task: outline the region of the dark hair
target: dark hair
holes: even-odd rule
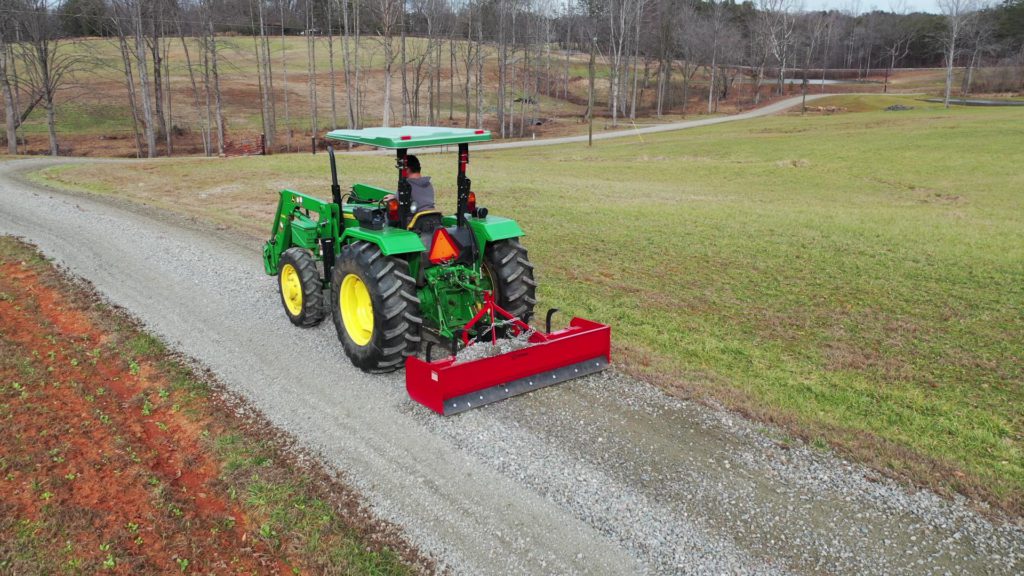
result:
[[[418,159],[415,155],[408,155],[406,158],[409,173],[418,173],[421,171],[421,167],[420,163]]]

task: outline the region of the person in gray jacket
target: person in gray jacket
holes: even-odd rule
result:
[[[408,155],[406,159],[409,173],[408,172],[407,181],[411,187],[412,205],[412,213],[435,209],[435,192],[429,176],[422,176],[420,163],[417,157],[413,155]]]

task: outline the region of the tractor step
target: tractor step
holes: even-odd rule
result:
[[[610,363],[610,326],[579,318],[573,318],[567,328],[546,334],[538,332],[531,334],[527,347],[495,356],[460,362],[454,357],[428,362],[416,357],[409,357],[406,362],[406,387],[411,398],[441,415],[451,415],[538,389],[595,373],[608,367]],[[485,346],[490,344],[478,343],[473,346]]]

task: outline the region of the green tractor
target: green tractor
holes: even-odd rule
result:
[[[287,189],[281,191],[271,235],[263,250],[264,272],[278,277],[281,301],[288,319],[298,327],[315,326],[330,314],[345,353],[354,365],[367,372],[395,371],[414,359],[430,369],[420,387],[438,383],[441,363],[431,361],[431,348],[438,344],[452,351],[446,363],[453,364],[459,348],[485,340],[526,333],[533,345],[555,340],[550,334],[533,335],[528,323],[533,316],[537,285],[527,251],[518,240],[524,233],[514,220],[491,215],[478,205],[467,174],[470,143],[491,140],[489,131],[430,127],[405,127],[331,131],[327,139],[396,150],[398,179],[396,191],[358,183],[342,194],[333,149],[329,148],[332,177],[332,202]],[[430,209],[417,211],[412,198],[407,159],[411,147],[457,145],[457,204],[453,214]],[[462,383],[453,388],[476,393],[481,386]],[[450,391],[440,390],[445,399],[452,399]],[[443,407],[430,406],[441,413],[451,413]],[[493,372],[495,365],[478,369]],[[425,352],[425,362],[416,356]]]

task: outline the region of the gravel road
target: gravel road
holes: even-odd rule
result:
[[[91,281],[102,294],[143,320],[150,329],[215,372],[224,384],[246,398],[274,423],[347,477],[378,515],[403,527],[411,543],[459,574],[1024,574],[1024,528],[1018,523],[990,522],[959,501],[948,502],[928,492],[907,490],[863,468],[802,445],[787,447],[772,439],[778,435],[728,413],[669,398],[652,387],[610,371],[445,419],[408,400],[401,375],[368,376],[352,368],[343,355],[330,323],[303,331],[292,326],[281,311],[275,281],[263,274],[257,247],[193,225],[109,201],[53,192],[21,182],[15,173],[45,161],[0,161],[0,233],[25,237],[74,273]]]

